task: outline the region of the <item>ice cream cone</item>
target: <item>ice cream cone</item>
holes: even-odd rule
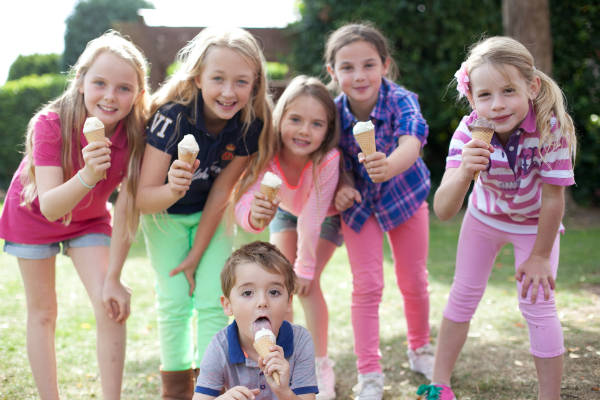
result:
[[[353,128],[353,134],[355,139],[358,143],[365,157],[375,152],[376,152],[375,135],[374,124],[370,121],[362,121],[357,122]]]
[[[471,133],[473,139],[477,139],[483,141],[489,145],[493,136],[494,130],[494,124],[490,121],[484,118],[479,118],[470,125],[470,129]],[[473,176],[474,182],[477,182],[479,174],[478,170]]]
[[[199,152],[199,147],[193,135],[191,134],[186,134],[183,138],[178,144],[178,159],[187,163],[193,166],[194,163]]]
[[[277,196],[279,190],[282,183],[281,179],[275,174],[268,171],[265,174],[261,182],[260,188],[260,192],[265,195],[270,202],[274,202]],[[267,221],[262,219],[258,221],[258,228],[262,229],[266,224]]]
[[[105,135],[104,125],[98,118],[94,117],[86,118],[83,129],[84,136],[85,136],[88,143],[96,142],[100,141],[104,141]],[[103,175],[103,179],[107,178],[106,170]]]
[[[275,344],[274,337],[271,332],[271,335],[266,335],[260,337],[254,341],[253,346],[259,355],[261,357],[265,358],[270,352],[270,348]],[[276,371],[272,373],[272,377],[278,386],[280,384],[280,378],[279,373]]]

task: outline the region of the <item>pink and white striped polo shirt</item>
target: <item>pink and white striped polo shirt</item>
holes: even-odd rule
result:
[[[575,183],[571,157],[566,140],[561,135],[561,130],[555,126],[552,131],[554,144],[545,146],[540,150],[540,135],[536,128],[536,114],[532,107],[526,118],[510,137],[506,145],[502,145],[495,133],[491,143],[495,150],[491,155],[487,171],[482,171],[469,197],[468,210],[479,220],[497,229],[511,233],[526,234],[537,234],[538,217],[541,206],[542,187],[544,183],[567,187]],[[469,116],[463,117],[451,140],[445,169],[460,167],[463,146],[472,139],[468,125],[478,117],[474,110]]]

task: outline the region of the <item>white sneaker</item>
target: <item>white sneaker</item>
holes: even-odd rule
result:
[[[335,363],[327,357],[318,357],[316,360],[316,373],[319,393],[316,396],[316,400],[332,400],[336,398],[335,387],[335,374],[333,368]]]
[[[384,377],[383,373],[377,372],[373,372],[365,374],[358,374],[358,383],[353,387],[353,391],[355,394],[355,400],[381,400],[383,396]]]
[[[434,350],[430,343],[414,350],[408,349],[407,353],[411,370],[423,374],[427,379],[431,380],[432,378],[434,362]]]

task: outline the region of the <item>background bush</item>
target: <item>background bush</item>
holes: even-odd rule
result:
[[[7,80],[15,80],[30,75],[59,74],[61,65],[61,55],[57,54],[35,54],[31,55],[19,55],[15,61],[11,65],[8,75]]]
[[[0,187],[7,188],[11,178],[21,159],[24,148],[25,130],[30,119],[45,103],[61,94],[66,86],[66,76],[54,74],[47,74],[41,76],[33,75],[27,76],[18,80],[10,81],[0,88]]]
[[[430,127],[430,135],[424,153],[424,158],[431,171],[435,187],[443,174],[449,140],[462,115],[469,112],[468,106],[455,102],[456,92],[454,86],[448,87],[456,70],[464,59],[470,45],[482,37],[502,34],[501,0],[464,0],[424,1],[400,0],[392,2],[385,0],[372,0],[368,2],[357,0],[304,0],[301,6],[302,19],[290,27],[292,38],[293,52],[288,63],[295,69],[294,73],[305,73],[326,78],[323,59],[324,45],[327,35],[345,23],[352,22],[373,21],[390,41],[392,53],[400,72],[398,82],[410,90],[418,94],[423,113]],[[550,0],[551,24],[554,50],[554,77],[565,92],[569,105],[569,111],[574,119],[580,142],[576,173],[577,184],[572,190],[577,200],[588,204],[600,204],[600,132],[598,124],[591,123],[590,116],[598,113],[600,76],[600,33],[598,29],[600,6],[583,0],[564,1]]]

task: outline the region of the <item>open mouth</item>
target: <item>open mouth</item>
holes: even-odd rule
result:
[[[105,112],[115,112],[117,109],[118,108],[105,106],[101,105],[98,105],[98,108]]]
[[[258,318],[253,322],[252,327],[253,332],[257,332],[261,329],[265,329],[272,330],[271,323],[268,317],[264,316],[262,316]]]
[[[304,147],[310,145],[310,141],[305,140],[301,139],[293,139],[294,144]]]

